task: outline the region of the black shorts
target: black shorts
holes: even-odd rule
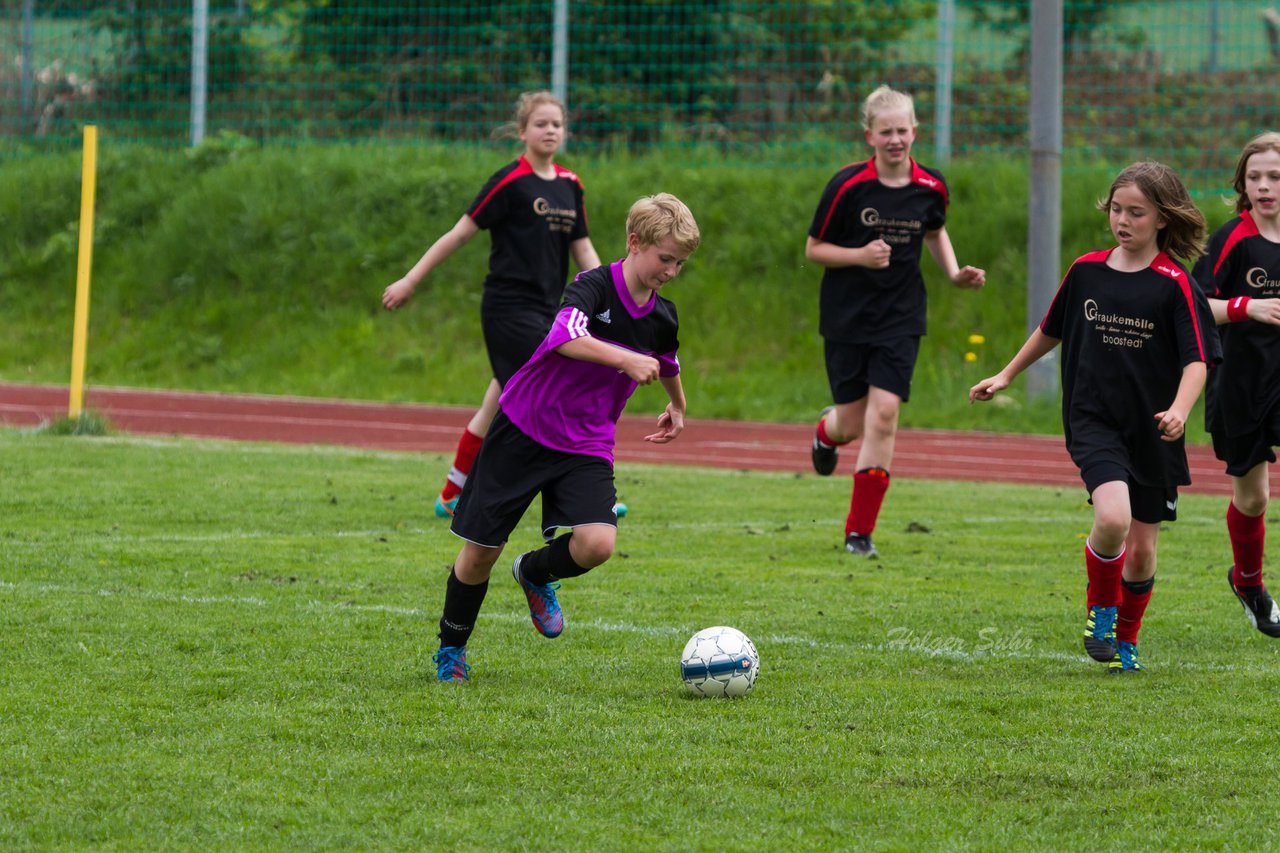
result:
[[[554,321],[554,315],[548,315],[535,310],[514,311],[510,310],[486,310],[482,308],[481,316],[483,337],[494,376],[503,387],[517,370],[527,362],[545,338]]]
[[[1226,464],[1226,474],[1236,477],[1243,476],[1262,462],[1275,463],[1277,458],[1272,448],[1280,444],[1280,408],[1270,412],[1266,420],[1254,431],[1234,437],[1226,435],[1225,430],[1217,429],[1212,434],[1212,443],[1215,456]]]
[[[911,383],[920,345],[919,336],[910,336],[870,343],[849,343],[824,339],[824,351],[828,378],[833,400],[836,404],[851,403],[866,397],[871,386],[896,394],[905,402],[909,399]]]
[[[1157,487],[1141,485],[1135,481],[1129,471],[1123,466],[1111,461],[1100,461],[1081,469],[1080,474],[1090,496],[1089,501],[1092,505],[1092,495],[1095,489],[1107,482],[1122,481],[1128,485],[1132,519],[1149,524],[1156,524],[1166,521],[1177,521],[1178,487]]]
[[[539,493],[542,497],[542,529],[545,538],[558,528],[569,528],[589,524],[606,524],[616,527],[616,493],[610,460],[591,455],[568,453],[541,445],[518,429],[503,412],[499,411],[492,423],[460,497],[450,530],[464,540],[487,547],[498,547],[505,543]]]

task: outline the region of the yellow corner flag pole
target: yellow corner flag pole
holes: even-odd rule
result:
[[[71,419],[79,418],[82,412],[88,319],[93,232],[97,142],[97,129],[95,125],[86,125],[84,129],[82,190],[77,273],[77,283],[75,307],[69,408],[68,415]]]

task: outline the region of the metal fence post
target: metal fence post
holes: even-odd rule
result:
[[[955,27],[956,15],[955,0],[939,0],[937,16],[938,35],[937,40],[937,65],[935,95],[935,161],[943,166],[951,159]]]
[[[208,0],[193,0],[192,21],[191,119],[191,146],[195,147],[201,144],[205,136],[208,76],[208,24],[209,4]]]
[[[24,0],[22,10],[21,39],[21,113],[24,121],[31,121],[34,106],[34,22],[35,0]]]
[[[558,99],[567,106],[568,27],[568,0],[555,0],[553,12],[553,43],[551,77],[551,90]]]
[[[1039,327],[1056,291],[1060,273],[1062,108],[1063,20],[1063,0],[1032,0],[1030,70],[1031,83],[1028,236],[1027,326],[1029,333]],[[1046,356],[1027,370],[1028,396],[1033,399],[1057,393],[1058,387],[1055,358]]]

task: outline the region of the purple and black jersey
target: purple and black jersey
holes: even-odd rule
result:
[[[1215,435],[1241,436],[1258,430],[1280,403],[1280,330],[1269,324],[1247,321],[1219,326],[1224,359],[1220,368],[1215,370],[1207,397],[1206,416],[1208,427]],[[1261,235],[1250,212],[1246,210],[1214,232],[1209,242],[1208,252],[1195,266],[1195,276],[1209,296],[1230,301],[1238,297],[1261,298],[1280,298],[1280,245]]]
[[[545,179],[537,175],[523,154],[518,160],[502,168],[489,179],[466,213],[479,227],[491,231],[489,271],[484,287],[483,310],[536,310],[549,318],[558,306],[568,275],[571,243],[588,235],[583,189],[577,174],[556,165],[556,178]]]
[[[1217,363],[1219,354],[1212,316],[1204,294],[1185,269],[1161,252],[1145,270],[1128,273],[1111,269],[1105,262],[1114,249],[1088,253],[1071,264],[1039,329],[1046,335],[1061,340],[1062,414],[1067,447],[1075,464],[1082,469],[1099,462],[1114,462],[1125,468],[1142,485],[1162,488],[1190,483],[1183,440],[1163,442],[1154,416],[1174,403],[1184,367],[1194,362]]]
[[[844,166],[827,184],[809,230],[809,237],[846,248],[860,248],[879,238],[891,246],[890,264],[885,270],[854,266],[824,270],[820,299],[820,332],[826,339],[848,343],[869,343],[910,336],[926,334],[926,293],[920,265],[924,235],[944,227],[949,194],[942,174],[911,161],[911,182],[901,187],[889,187],[879,181],[873,159]]]
[[[549,333],[532,357],[507,383],[500,400],[502,410],[523,433],[546,447],[565,452],[601,456],[612,462],[616,424],[638,383],[618,369],[561,355],[556,348],[578,337],[590,336],[609,344],[658,359],[661,377],[678,376],[678,322],[675,304],[655,293],[644,306],[637,306],[627,290],[620,261],[579,274],[565,291],[564,302]]]

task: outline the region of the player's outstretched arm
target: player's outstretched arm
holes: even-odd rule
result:
[[[1017,354],[1001,372],[974,385],[969,392],[970,402],[991,400],[999,391],[1006,389],[1018,375],[1050,351],[1060,343],[1059,339],[1051,337],[1036,329],[1032,333]]]
[[[985,283],[985,271],[979,268],[968,266],[960,267],[957,262],[953,246],[945,227],[926,233],[924,241],[935,261],[948,277],[957,287],[975,289],[983,287]]]
[[[469,215],[464,214],[451,229],[435,241],[423,256],[405,276],[386,287],[382,297],[382,304],[386,310],[396,310],[411,298],[420,284],[436,267],[469,241],[480,229]]]
[[[658,431],[644,437],[646,441],[662,444],[671,442],[683,431],[686,408],[686,402],[679,374],[674,376],[660,377],[660,381],[671,400],[658,420]]]

